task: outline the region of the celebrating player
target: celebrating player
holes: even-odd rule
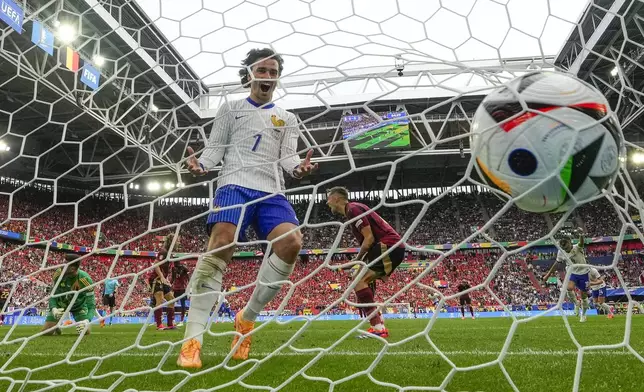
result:
[[[465,318],[465,307],[469,305],[469,309],[472,319],[475,319],[472,304],[471,298],[468,293],[467,293],[460,296],[459,299],[462,317],[463,321]],[[470,283],[464,280],[457,286],[458,292],[462,292],[471,288]]]
[[[607,318],[611,319],[614,317],[611,309],[609,305],[605,303],[606,295],[606,282],[602,279],[598,270],[594,268],[590,268],[589,274],[590,282],[590,287],[592,291],[593,302],[594,301],[597,308],[601,308],[607,316]]]
[[[207,227],[209,238],[206,255],[198,262],[191,280],[191,306],[185,334],[186,341],[183,345],[177,363],[180,367],[201,368],[200,352],[204,333],[213,307],[221,290],[223,273],[233,254],[236,228],[240,226],[240,240],[244,241],[246,228],[252,223],[260,239],[272,241],[272,252],[263,263],[258,273],[258,282],[246,307],[235,316],[235,329],[239,334],[233,338],[234,359],[247,359],[249,353],[254,322],[267,303],[273,299],[292,272],[301,247],[302,235],[297,228],[299,223],[294,210],[283,194],[284,180],[282,169],[297,179],[309,174],[318,166],[310,163],[311,150],[303,161],[297,156],[298,124],[295,116],[270,102],[283,68],[283,58],[269,49],[253,49],[248,54],[239,73],[243,86],[251,88],[249,98],[223,103],[219,109],[208,142],[202,155],[197,159],[192,148],[188,148],[187,168],[194,175],[203,175],[224,159],[217,183],[214,205],[218,208],[239,205],[239,208],[212,211],[208,216]],[[241,204],[246,206],[242,216]]]
[[[109,325],[112,326],[112,318],[111,316],[114,310],[116,303],[116,290],[120,285],[117,279],[112,278],[108,279],[104,282],[103,301],[104,310],[106,313],[109,308],[110,319],[109,317]],[[105,327],[105,319],[102,319],[100,323],[101,327]]]
[[[174,325],[174,301],[168,304],[166,313],[167,327],[164,327],[162,321],[163,307],[161,305],[165,300],[170,301],[174,300],[174,295],[172,289],[168,280],[170,265],[166,260],[168,257],[168,251],[172,243],[174,236],[171,234],[165,237],[163,248],[158,252],[157,261],[162,262],[154,268],[155,276],[152,282],[152,290],[154,301],[154,306],[159,308],[154,310],[154,318],[158,330],[168,330],[177,329]]]
[[[577,298],[575,292],[575,286],[581,292],[582,302],[581,301],[580,322],[586,322],[586,312],[589,308],[588,291],[590,266],[587,263],[583,250],[584,246],[584,237],[583,233],[579,235],[579,243],[573,247],[571,238],[565,235],[559,242],[560,247],[564,250],[558,250],[556,261],[547,272],[544,278],[546,282],[556,267],[557,263],[565,262],[568,268],[572,268],[572,272],[568,283],[567,292],[568,298],[573,304],[577,304]]]
[[[374,304],[374,290],[369,285],[377,279],[385,279],[404,261],[405,249],[405,244],[397,245],[401,238],[399,234],[381,217],[374,211],[368,212],[370,208],[363,204],[349,201],[349,193],[347,189],[342,187],[333,187],[327,191],[327,204],[332,212],[343,216],[348,220],[355,218],[366,212],[368,213],[350,224],[351,229],[355,237],[360,244],[360,250],[355,260],[363,261],[366,256],[366,263],[369,264],[377,258],[383,255],[377,263],[369,265],[368,270],[355,287],[355,292],[358,302],[364,304]],[[372,305],[366,305],[365,314],[371,315],[369,333],[384,338],[389,336],[388,331],[384,326],[384,321],[376,307]]]
[[[185,320],[186,306],[186,298],[185,293],[188,285],[189,279],[189,272],[187,267],[181,263],[177,262],[174,266],[172,270],[172,289],[174,293],[174,297],[179,299],[181,307],[181,317],[180,322],[176,325],[179,327],[183,326]]]
[[[225,313],[227,315],[226,316],[230,318],[234,317],[234,314],[226,298],[224,298],[222,302],[218,311],[218,315],[221,319]]]
[[[59,335],[62,333],[60,328],[54,328],[67,309],[72,314],[75,321],[80,323],[77,327],[77,332],[80,334],[84,328],[88,328],[86,334],[90,334],[89,325],[96,312],[96,309],[92,279],[85,271],[80,270],[80,260],[77,260],[80,256],[73,254],[66,254],[65,256],[67,261],[71,262],[63,274],[63,268],[57,270],[53,276],[52,285],[55,287],[54,294],[49,300],[49,312],[42,330],[47,331],[45,335]],[[76,292],[78,292],[75,299]]]

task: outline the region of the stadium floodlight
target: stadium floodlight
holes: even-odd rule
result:
[[[638,152],[631,154],[631,162],[638,165],[644,163],[644,153]]]
[[[5,143],[0,141],[0,151],[8,151],[10,150],[9,146]]]
[[[185,187],[185,184],[181,182],[177,183],[176,186],[177,188],[181,188]]]
[[[93,64],[98,67],[101,67],[105,65],[106,59],[102,55],[98,54],[97,54],[93,56]]]
[[[133,189],[134,187],[134,183],[130,183],[129,185],[129,189]]]
[[[155,192],[161,189],[161,185],[158,182],[154,181],[147,184],[147,190]]]
[[[156,105],[152,104],[150,106],[150,110],[153,112],[158,112],[159,108]]]
[[[76,28],[70,24],[65,23],[61,23],[58,27],[57,34],[57,38],[63,43],[68,44],[72,42],[76,39],[77,35]]]
[[[619,71],[619,67],[617,66],[616,66],[610,71],[610,75],[614,77],[617,76],[617,75]]]
[[[135,184],[134,188],[135,190],[139,190],[139,185],[137,184]]]
[[[174,184],[169,182],[167,182],[164,184],[164,188],[167,190],[170,190],[174,188]]]

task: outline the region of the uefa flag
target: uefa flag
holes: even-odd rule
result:
[[[33,21],[32,37],[31,38],[32,42],[49,54],[51,56],[53,56],[54,48],[54,34],[46,29],[41,23],[37,21]]]

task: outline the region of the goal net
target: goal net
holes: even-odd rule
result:
[[[644,2],[632,0],[352,0],[237,0],[233,1],[163,0],[3,0],[0,15],[0,318],[0,389],[11,391],[247,390],[478,390],[521,391],[596,389],[634,391],[641,389],[644,348],[641,300],[644,295],[642,230],[641,125],[644,72]],[[202,156],[213,128],[226,115],[218,109],[250,95],[240,82],[241,62],[253,48],[271,48],[285,60],[271,102],[295,115],[298,147],[275,158],[246,162],[227,177],[280,172],[286,178],[283,191],[296,213],[303,243],[290,278],[257,318],[249,360],[232,360],[233,319],[251,299],[260,268],[280,239],[261,240],[254,228],[237,240],[204,339],[201,370],[185,370],[174,365],[184,339],[183,323],[190,320],[190,289],[172,272],[166,277],[176,298],[154,299],[151,290],[165,241],[169,238],[168,258],[191,274],[210,243],[205,230],[208,214],[228,210],[214,202],[221,165],[199,178],[186,171],[188,146]],[[472,117],[483,97],[518,76],[539,70],[566,73],[580,78],[604,94],[621,125],[624,148],[619,174],[607,191],[562,213],[531,214],[516,208],[514,199],[499,197],[476,173],[470,144]],[[366,204],[401,234],[406,250],[404,263],[373,288],[377,309],[391,335],[367,339],[370,319],[363,317],[355,289],[368,267],[352,275],[343,272],[361,250],[348,222],[326,207],[326,189],[345,186],[353,200]],[[545,273],[555,261],[561,233],[585,236],[585,255],[601,275],[614,319],[607,319],[599,299],[593,300],[583,324],[566,290],[574,271],[561,267],[544,283]],[[227,158],[256,148],[289,123],[275,116],[258,133],[224,145]],[[301,180],[283,171],[285,161],[311,152],[319,169]],[[81,256],[81,269],[91,277],[65,288],[65,275],[74,269],[71,255]],[[87,327],[74,303],[92,296],[98,311]],[[155,330],[155,313],[159,311],[179,325],[178,330]],[[257,105],[253,112],[234,112],[236,121],[259,113],[271,105]],[[240,202],[243,217],[253,214],[256,201]],[[65,302],[62,316],[52,318],[52,309]],[[361,264],[373,268],[388,255]]]

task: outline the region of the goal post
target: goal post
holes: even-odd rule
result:
[[[0,289],[0,311],[11,326],[0,330],[0,351],[12,353],[0,362],[0,389],[13,390],[147,390],[158,386],[140,384],[139,376],[168,380],[164,390],[279,389],[290,387],[330,390],[369,388],[442,390],[485,388],[496,376],[508,390],[537,391],[539,376],[522,380],[520,367],[507,365],[517,358],[526,368],[545,357],[567,357],[570,386],[575,392],[596,384],[586,379],[585,366],[601,374],[587,359],[600,351],[621,366],[642,365],[644,344],[633,326],[640,326],[636,268],[641,265],[641,168],[644,152],[638,137],[644,83],[642,1],[396,0],[303,0],[247,1],[85,0],[53,2],[4,0],[0,25]],[[574,75],[603,93],[620,123],[625,148],[615,184],[595,199],[564,213],[529,214],[516,208],[516,200],[488,185],[477,171],[471,141],[474,114],[483,97],[517,77],[539,70]],[[256,211],[257,199],[227,207],[214,204],[218,181],[251,172],[284,174],[284,195],[294,207],[303,237],[300,259],[279,293],[258,318],[250,360],[244,366],[232,361],[230,325],[258,285],[257,273],[281,238],[261,241],[254,231],[236,246],[204,338],[203,371],[192,373],[172,367],[184,334],[147,329],[156,309],[190,310],[191,292],[156,304],[149,295],[164,237],[174,234],[168,259],[192,269],[207,252],[205,221],[210,212],[241,209],[242,220]],[[369,328],[369,321],[359,317],[355,289],[366,268],[350,277],[340,271],[359,251],[351,235],[351,223],[328,211],[325,190],[338,184],[347,187],[401,232],[409,264],[376,288],[377,308],[392,325],[392,338],[356,343],[354,337]],[[623,291],[623,312],[603,339],[574,323],[565,287],[573,280],[571,268],[561,273],[562,287],[547,287],[533,268],[542,256],[556,257],[559,231],[582,223],[593,251],[586,256],[603,261],[596,267],[612,288]],[[207,142],[219,121],[245,121],[273,104],[285,110],[284,118],[266,117],[264,130],[216,146],[232,155],[270,141],[278,145],[284,128],[294,123],[299,144],[273,160],[258,158],[222,175],[220,164],[204,178],[191,176],[186,168],[188,146],[199,156],[214,147]],[[219,110],[250,95],[240,80],[240,62],[250,49],[273,48],[285,61],[271,103],[241,110]],[[86,330],[69,300],[63,316],[47,332],[80,330],[76,340],[44,340],[40,326],[17,325],[25,319],[46,323],[52,298],[75,300],[93,291],[98,313]],[[60,295],[57,271],[73,268],[64,252],[78,253],[93,281]],[[290,178],[283,168],[288,159],[311,152],[321,171],[308,179]],[[488,324],[450,319],[464,293],[473,299],[472,317],[479,308],[501,316]],[[543,323],[558,335],[546,349],[533,349],[522,330]],[[111,279],[121,280],[112,314],[104,286]],[[390,371],[406,361],[424,363],[407,378]],[[98,322],[118,318],[115,329],[101,329]],[[463,380],[460,375],[486,372],[483,377]],[[549,116],[522,106],[521,114]],[[456,288],[465,279],[471,286],[465,293]],[[219,309],[224,297],[233,312]],[[549,342],[555,333],[538,335]],[[283,192],[263,194],[262,201]],[[384,256],[363,265],[375,266]]]

